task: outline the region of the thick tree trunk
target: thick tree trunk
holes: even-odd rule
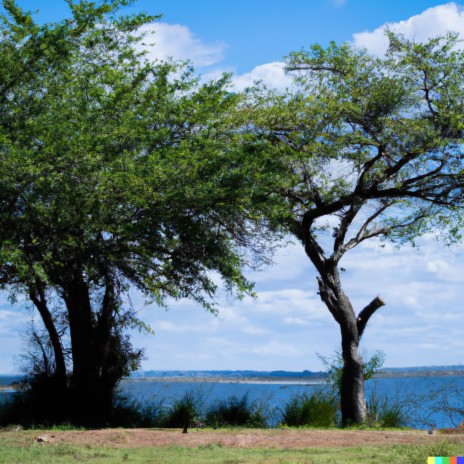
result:
[[[350,301],[341,288],[337,269],[334,265],[329,268],[331,272],[326,272],[318,279],[321,298],[341,328],[343,367],[340,389],[340,397],[342,421],[343,427],[355,424],[361,424],[366,420],[367,410],[364,389],[363,363],[358,349],[360,338],[356,316]]]
[[[367,409],[364,392],[364,379],[363,364],[358,348],[362,335],[369,320],[376,310],[384,304],[381,298],[377,297],[356,316],[350,301],[343,291],[341,285],[338,265],[345,252],[357,245],[366,237],[364,233],[369,225],[369,219],[362,227],[359,233],[349,240],[345,240],[349,228],[364,203],[363,198],[356,198],[348,205],[335,202],[330,205],[325,204],[316,192],[314,199],[315,208],[306,212],[301,221],[296,221],[291,224],[291,230],[302,241],[307,255],[319,273],[318,281],[320,297],[329,310],[341,328],[343,367],[340,388],[340,395],[342,419],[343,426],[363,423],[367,415]],[[339,226],[334,228],[334,235],[333,252],[330,257],[326,257],[324,250],[317,241],[312,230],[313,224],[316,219],[337,212],[341,213]],[[375,219],[375,214],[371,219]]]
[[[341,325],[343,368],[340,389],[340,398],[342,421],[342,426],[345,427],[354,424],[361,424],[366,420],[367,410],[364,389],[364,382],[363,363],[358,348],[358,339],[357,330],[353,330],[349,325],[344,327]]]
[[[92,310],[88,286],[82,279],[78,279],[65,286],[63,295],[68,311],[73,367],[70,389],[70,415],[78,422],[91,425],[97,416],[102,415],[102,399],[99,386],[99,370],[97,364],[95,318]]]
[[[114,284],[110,277],[107,282],[105,294],[102,301],[102,305],[96,313],[92,311],[90,296],[88,286],[81,280],[66,287],[64,298],[68,310],[72,349],[73,369],[71,387],[72,408],[71,415],[79,422],[91,425],[101,425],[112,409],[115,386],[122,376],[117,374],[122,371],[119,367],[121,355],[118,333],[114,333],[115,325],[114,315],[117,305]]]

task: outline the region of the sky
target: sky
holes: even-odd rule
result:
[[[464,34],[464,2],[447,3],[429,0],[391,0],[387,2],[360,0],[161,0],[140,0],[125,11],[163,15],[160,21],[148,26],[155,30],[155,46],[148,51],[153,58],[190,59],[205,80],[219,76],[223,72],[232,72],[235,89],[239,90],[259,79],[278,89],[284,89],[291,82],[282,70],[282,58],[290,52],[317,43],[348,42],[380,56],[385,50],[385,26],[418,41],[453,31]],[[295,243],[279,250],[273,266],[258,272],[247,272],[247,276],[256,283],[257,298],[238,301],[224,294],[218,297],[219,314],[215,316],[188,301],[168,302],[168,310],[152,306],[146,308],[141,297],[133,293],[133,302],[140,310],[141,319],[152,326],[155,335],[132,333],[134,345],[146,348],[142,369],[167,370],[319,370],[324,367],[317,354],[329,357],[340,348],[339,328],[317,294],[316,273],[299,243]],[[378,294],[387,303],[371,319],[361,342],[361,349],[367,358],[379,349],[386,355],[385,365],[391,367],[462,364],[464,349],[464,311],[462,293],[464,278],[464,245],[447,248],[432,237],[423,237],[412,247],[397,248],[390,243],[381,248],[378,242],[370,241],[347,253],[341,264],[346,270],[342,276],[342,286],[358,312]],[[5,294],[0,294],[0,374],[16,373],[21,352],[21,333],[31,316],[22,301],[12,305]],[[31,1],[18,0],[18,4],[27,9],[40,10],[36,17],[42,22],[56,21],[69,15],[64,0]]]

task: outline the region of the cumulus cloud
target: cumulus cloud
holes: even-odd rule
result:
[[[417,15],[415,15],[406,20],[394,23],[386,23],[372,31],[367,31],[359,33],[353,35],[353,42],[356,47],[365,48],[371,53],[375,55],[382,55],[387,51],[388,42],[385,36],[385,30],[389,29],[394,32],[402,34],[408,39],[420,42],[436,36],[444,35],[448,32],[456,32],[464,35],[464,8],[454,2],[430,8]]]
[[[147,57],[152,60],[158,59],[163,60],[173,58],[176,60],[189,60],[197,67],[209,66],[217,63],[222,60],[226,46],[224,42],[207,43],[203,41],[191,32],[189,28],[183,25],[174,25],[160,22],[148,24],[141,28],[141,32],[146,34],[145,46],[142,48],[148,52]]]
[[[169,59],[180,60],[189,60],[198,68],[206,67],[219,64],[223,59],[226,46],[225,42],[221,41],[210,43],[205,42],[195,35],[188,27],[183,25],[158,22],[143,26],[140,31],[146,35],[142,49],[147,52],[146,59],[151,60],[165,60]],[[257,66],[247,73],[234,77],[233,82],[234,89],[240,91],[251,86],[257,81],[261,81],[270,89],[284,90],[291,85],[293,79],[284,72],[284,62],[272,62]],[[218,78],[225,72],[234,72],[232,68],[215,67],[202,77],[204,81]]]
[[[284,90],[291,86],[292,78],[284,72],[284,62],[273,62],[258,66],[257,66],[249,72],[236,77],[233,79],[233,83],[236,90],[242,90],[253,85],[257,81],[262,81],[268,88],[280,90]]]

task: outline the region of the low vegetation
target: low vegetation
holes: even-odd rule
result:
[[[389,462],[399,464],[422,464],[427,462],[427,456],[446,456],[462,454],[462,445],[456,445],[444,442],[431,446],[410,446],[402,445],[354,447],[350,448],[262,449],[252,448],[248,449],[230,448],[219,445],[208,445],[191,448],[177,446],[157,447],[149,447],[129,449],[122,448],[61,445],[51,447],[38,444],[26,446],[13,446],[6,444],[0,438],[1,460],[3,464],[28,464],[32,462],[36,464],[47,464],[51,462],[55,464],[79,462],[105,464],[114,464],[124,462],[139,463],[188,464],[229,463],[284,464],[289,463],[309,464],[316,463],[320,464],[331,463],[356,464],[367,461],[371,464],[382,464]]]
[[[285,405],[283,413],[283,424],[290,426],[303,426],[326,427],[331,427],[336,425],[338,421],[338,403],[335,397],[321,390],[311,395],[306,394],[293,396]]]
[[[280,407],[271,408],[266,402],[251,401],[246,394],[241,397],[234,396],[211,403],[207,405],[202,395],[189,392],[171,404],[166,401],[158,400],[142,403],[123,397],[118,397],[103,427],[123,427],[127,428],[150,427],[177,428],[185,429],[210,427],[214,428],[227,427],[266,428],[279,426],[292,427],[340,427],[340,412],[338,398],[330,388],[324,389],[320,388],[308,393],[294,395]],[[71,421],[54,421],[52,416],[43,414],[43,404],[34,401],[28,396],[17,395],[12,402],[4,402],[0,409],[0,428],[15,424],[27,429],[59,427],[72,427]],[[401,428],[410,425],[405,405],[373,394],[369,399],[367,419],[363,427],[374,428]]]
[[[229,426],[252,427],[263,428],[269,426],[269,411],[264,407],[255,402],[250,402],[246,394],[240,398],[234,396],[226,400],[221,401],[216,405],[211,408],[206,416],[206,423],[214,427]]]

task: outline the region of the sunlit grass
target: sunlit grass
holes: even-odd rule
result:
[[[35,463],[39,464],[84,463],[115,464],[119,463],[180,464],[208,464],[217,463],[232,464],[249,463],[284,464],[288,463],[309,464],[328,464],[336,463],[357,464],[361,462],[371,463],[419,464],[427,463],[427,456],[435,455],[444,456],[464,454],[464,446],[443,442],[432,446],[408,446],[402,445],[347,448],[268,449],[248,449],[230,448],[219,445],[208,445],[192,448],[176,446],[135,448],[131,449],[85,446],[37,444],[26,446],[16,446],[4,443],[0,444],[0,463],[9,464]]]

